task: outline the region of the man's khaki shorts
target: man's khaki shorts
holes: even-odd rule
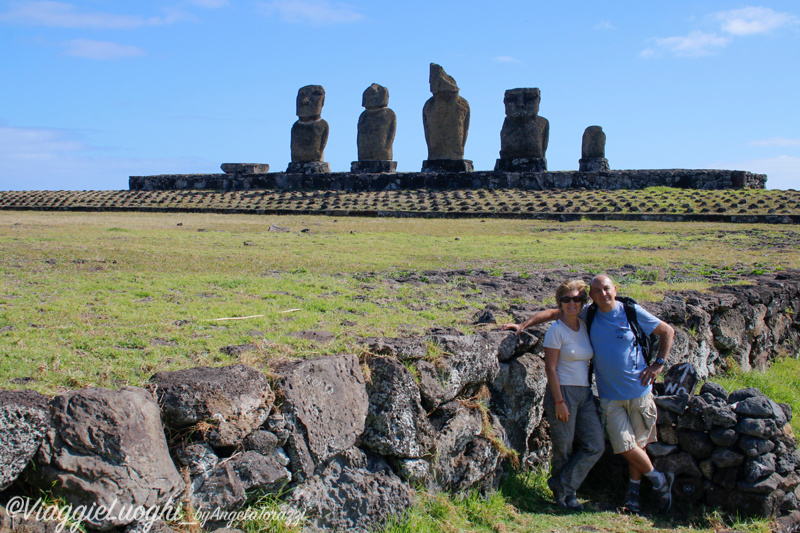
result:
[[[619,454],[638,447],[644,448],[648,444],[657,440],[656,429],[657,412],[652,394],[648,393],[642,397],[629,400],[616,400],[600,399],[600,406],[603,422],[614,453]]]

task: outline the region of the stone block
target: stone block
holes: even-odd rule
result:
[[[123,511],[140,505],[149,507],[165,503],[181,494],[185,486],[170,457],[158,407],[148,392],[140,388],[126,387],[115,391],[98,388],[83,389],[58,396],[51,403],[51,426],[37,454],[37,472],[42,482],[67,504],[103,507],[109,512],[104,516],[100,513],[90,518],[87,523],[94,529],[107,529],[131,523],[135,517]]]
[[[228,174],[240,175],[265,174],[269,172],[270,164],[243,163],[223,163],[221,166],[222,171]]]
[[[776,447],[775,443],[770,440],[762,438],[745,435],[740,436],[738,445],[745,453],[747,457],[755,457],[772,451]]]
[[[474,168],[472,160],[460,159],[431,159],[422,161],[422,173],[445,173],[468,172],[473,172]]]
[[[287,444],[287,451],[292,461],[292,472],[303,478],[313,475],[317,467],[336,455],[350,449],[364,430],[369,403],[363,372],[356,355],[348,355],[323,357],[288,363],[276,369],[276,373],[282,377],[278,390],[285,400],[281,407],[290,434]]]
[[[288,174],[306,174],[329,173],[331,172],[330,163],[319,161],[309,161],[295,162],[293,161],[288,164],[286,172]]]
[[[538,158],[516,157],[514,158],[497,158],[495,165],[494,170],[502,172],[547,172],[547,162],[545,158]]]
[[[266,374],[242,364],[223,367],[199,367],[171,372],[167,371],[155,373],[150,379],[151,387],[155,392],[162,410],[164,422],[171,429],[180,430],[196,425],[201,422],[209,423],[210,427],[205,433],[205,440],[213,446],[236,446],[267,419],[274,398]]]
[[[411,459],[418,459],[428,454],[434,443],[434,431],[421,404],[420,392],[410,371],[401,363],[394,359],[375,357],[368,360],[367,364],[370,370],[370,380],[366,387],[369,398],[369,407],[364,431],[360,437],[362,445],[375,453]]]
[[[579,172],[609,172],[610,170],[608,159],[604,158],[581,158],[579,161]]]
[[[738,441],[739,435],[733,428],[714,428],[709,432],[709,436],[714,444],[721,447],[731,447]]]
[[[665,394],[670,395],[686,395],[693,396],[698,380],[698,375],[693,365],[687,362],[674,365],[670,367],[664,377]]]
[[[351,172],[359,174],[369,174],[392,173],[396,173],[397,162],[388,160],[370,160],[366,161],[357,161],[351,162]]]
[[[745,459],[744,455],[731,448],[718,448],[711,454],[711,461],[719,468],[731,468],[736,467],[744,463]]]
[[[12,391],[0,390],[0,490],[7,488],[22,472],[37,451],[49,426],[49,398],[34,391]]]

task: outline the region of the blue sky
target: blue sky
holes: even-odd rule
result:
[[[439,63],[454,77],[471,108],[471,125],[464,155],[480,170],[492,170],[500,148],[504,90],[519,87],[540,87],[542,94],[540,114],[550,120],[549,170],[577,170],[583,131],[589,125],[601,125],[607,136],[606,154],[612,169],[653,168],[726,168],[768,173],[768,188],[800,188],[800,4],[787,0],[758,3],[697,0],[664,2],[576,1],[471,1],[339,2],[324,0],[179,0],[123,2],[108,0],[0,0],[0,190],[71,189],[128,189],[128,175],[219,172],[221,162],[269,163],[273,171],[284,171],[290,159],[290,130],[294,121],[296,89],[308,84],[322,84],[327,91],[323,116],[331,126],[325,157],[334,171],[346,171],[357,157],[356,132],[362,93],[372,82],[387,86],[398,122],[393,154],[400,171],[419,171],[427,154],[420,112],[429,94],[429,62]]]

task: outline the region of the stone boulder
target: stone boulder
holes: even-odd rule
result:
[[[173,453],[179,467],[188,469],[192,491],[196,492],[213,472],[219,463],[219,458],[209,444],[205,442],[200,442],[174,448]]]
[[[8,505],[10,509],[0,506],[0,532],[5,533],[61,533],[67,529],[57,520],[41,521],[37,519],[35,513],[27,517],[24,513],[24,508],[20,509],[15,508],[18,507],[12,503]],[[36,500],[29,500],[29,505],[33,507]]]
[[[751,347],[747,340],[747,324],[744,316],[740,309],[736,308],[731,308],[723,311],[714,317],[711,324],[716,348],[725,353],[729,353],[733,356],[743,369],[747,370],[751,369],[750,358]]]
[[[378,454],[407,458],[420,458],[429,452],[434,443],[434,431],[421,404],[419,389],[411,372],[397,360],[377,357],[368,361],[370,379],[366,386],[369,397],[369,410],[364,431],[361,437],[361,445]]]
[[[159,372],[152,376],[150,381],[162,410],[165,425],[174,430],[180,430],[204,422],[210,424],[204,439],[215,447],[238,445],[250,433],[261,425],[267,419],[274,397],[265,374],[245,365],[237,364],[231,366],[214,368],[199,367],[171,372]]]
[[[673,395],[686,394],[693,396],[699,378],[695,369],[691,363],[681,363],[670,367],[664,376],[665,395]]]
[[[507,445],[519,453],[523,464],[537,464],[546,459],[547,451],[544,451],[544,457],[540,456],[542,451],[537,447],[532,447],[529,441],[543,417],[543,400],[547,385],[547,378],[545,373],[544,360],[538,355],[526,354],[506,364],[502,362],[497,377],[490,385],[493,409],[505,430]]]
[[[51,424],[36,458],[40,480],[67,504],[103,507],[111,512],[88,523],[95,529],[108,529],[130,523],[134,519],[123,512],[137,506],[150,507],[163,504],[179,495],[184,489],[184,483],[170,457],[158,407],[148,392],[138,388],[126,387],[116,391],[98,388],[74,391],[54,398],[51,404]]]
[[[396,358],[401,361],[423,359],[427,356],[428,343],[423,337],[408,338],[368,338],[364,339],[366,350],[375,355],[380,355]]]
[[[220,462],[211,472],[206,475],[203,483],[193,492],[191,500],[195,509],[212,511],[216,509],[228,511],[234,510],[242,506],[248,499],[247,492],[257,490],[267,494],[277,492],[285,485],[291,481],[291,474],[271,456],[266,456],[254,451],[247,451]]]
[[[420,377],[420,390],[423,404],[427,410],[431,411],[441,405],[454,399],[460,395],[469,395],[475,392],[485,383],[494,381],[499,371],[499,365],[496,355],[496,345],[485,337],[477,335],[434,335],[429,338],[433,354],[426,360],[419,360],[414,363]]]
[[[49,426],[49,398],[34,391],[12,391],[0,390],[0,490],[7,488],[22,472],[37,451]]]
[[[304,360],[287,364],[276,370],[282,379],[278,387],[284,402],[281,407],[289,432],[287,451],[292,462],[292,472],[301,480],[314,474],[316,467],[334,456],[351,448],[364,430],[369,404],[363,372],[355,355],[343,355]]]
[[[431,415],[431,419],[438,432],[436,440],[436,454],[432,463],[432,477],[427,484],[443,490],[459,492],[475,487],[485,489],[494,487],[501,475],[499,443],[505,441],[505,433],[498,419],[483,411],[478,405],[467,406],[459,402],[448,402]],[[489,417],[485,423],[484,416]]]
[[[498,361],[502,363],[529,352],[534,351],[539,339],[529,331],[526,330],[517,334],[509,331],[494,331],[481,333],[481,335],[494,345]]]
[[[289,508],[303,510],[312,528],[341,531],[366,532],[373,530],[391,516],[399,514],[413,503],[413,491],[396,476],[387,463],[380,457],[365,453],[357,448],[353,448],[332,458],[320,468],[318,473],[293,489],[286,502]]]

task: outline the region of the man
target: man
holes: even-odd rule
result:
[[[632,513],[639,513],[639,485],[644,475],[652,482],[657,495],[661,512],[668,512],[672,502],[671,490],[675,475],[661,473],[654,468],[645,450],[646,445],[656,441],[656,421],[657,415],[652,393],[652,383],[663,370],[673,342],[674,329],[639,306],[635,306],[637,320],[646,336],[655,333],[659,338],[658,354],[652,365],[647,365],[625,313],[624,305],[616,300],[616,286],[608,275],[598,275],[591,281],[589,295],[598,308],[590,327],[590,338],[594,351],[594,368],[603,421],[614,452],[628,461],[630,479],[624,507]],[[536,313],[522,324],[506,324],[503,328],[515,330],[517,334],[529,326],[560,318],[560,312],[557,308]],[[588,306],[582,310],[581,318],[586,321]]]

